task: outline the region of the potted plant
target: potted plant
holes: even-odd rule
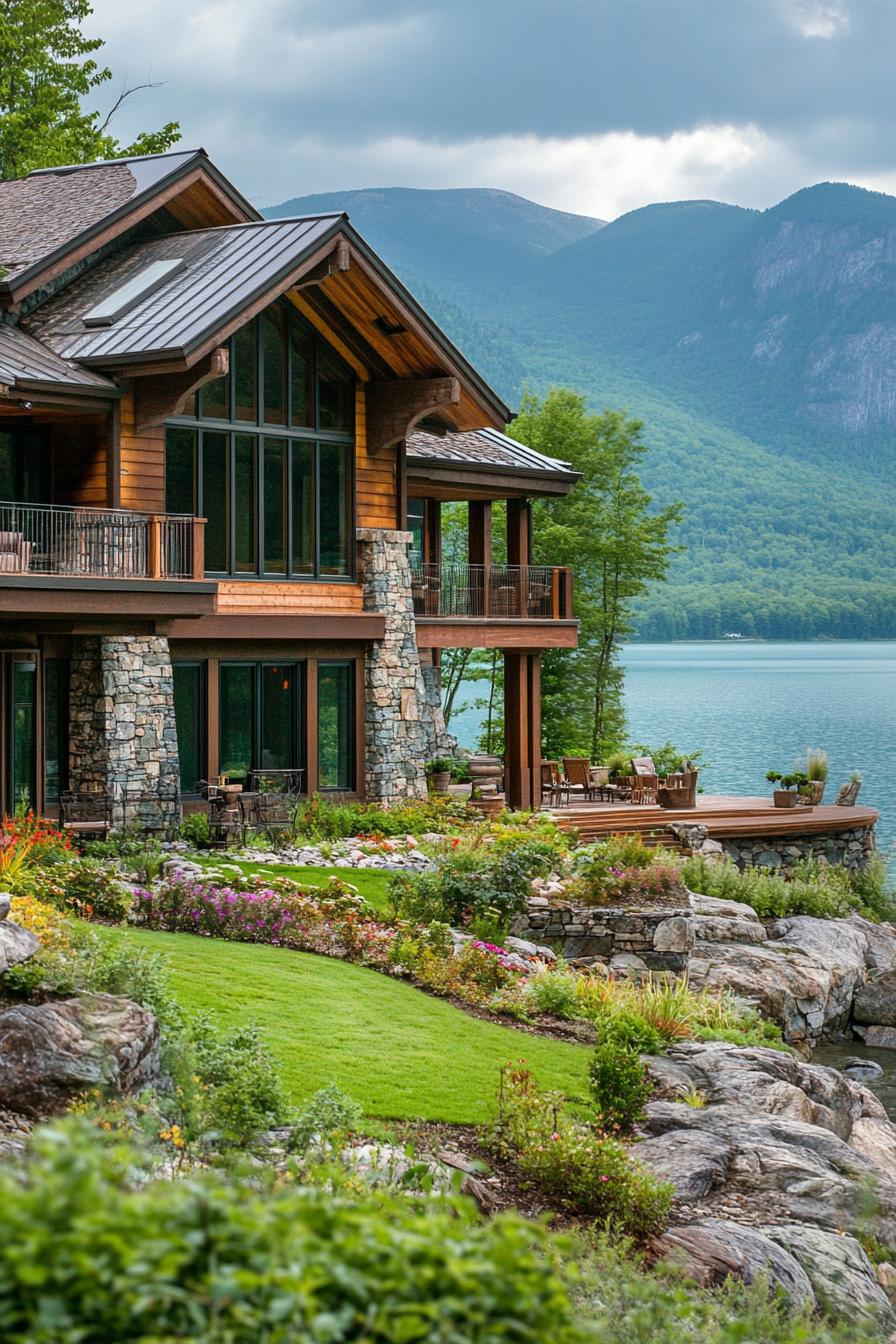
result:
[[[484,796],[482,787],[474,782],[471,791],[469,802],[469,806],[479,812],[485,818],[492,818],[498,816],[506,807],[505,799],[495,792]]]
[[[449,758],[435,758],[426,763],[425,770],[430,787],[435,793],[447,793],[451,779],[451,773],[455,762]]]
[[[809,782],[807,776],[801,773],[794,773],[786,775],[776,771],[768,771],[766,778],[773,784],[779,784],[783,787],[773,789],[773,805],[778,808],[795,808],[804,796]]]
[[[807,759],[806,776],[810,787],[809,796],[811,804],[818,804],[822,802],[828,775],[828,756],[824,750],[810,747],[807,751]]]

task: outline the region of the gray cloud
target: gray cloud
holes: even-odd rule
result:
[[[891,63],[896,46],[896,7],[891,0],[377,0],[146,0],[140,8],[113,0],[96,0],[92,29],[107,39],[106,58],[117,72],[136,82],[150,69],[166,86],[128,107],[121,132],[178,116],[188,142],[200,143],[261,202],[339,186],[483,184],[482,173],[494,166],[500,185],[574,208],[562,173],[572,162],[583,181],[581,209],[594,211],[599,184],[585,168],[590,146],[604,176],[609,211],[695,189],[756,205],[824,176],[887,184],[896,174]],[[654,180],[630,181],[640,162]]]

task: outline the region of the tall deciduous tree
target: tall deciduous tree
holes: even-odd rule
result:
[[[103,46],[102,38],[87,38],[80,27],[93,10],[89,0],[0,0],[0,179],[20,177],[37,168],[136,154],[162,153],[180,138],[178,122],[169,122],[157,131],[140,134],[132,144],[123,147],[109,130],[111,117],[138,88],[124,88],[107,114],[85,108],[83,101],[112,79],[112,72],[93,57]]]
[[[679,503],[655,511],[636,471],[646,448],[640,438],[641,424],[618,411],[588,412],[584,398],[568,389],[552,388],[542,400],[528,393],[511,428],[514,437],[546,455],[570,462],[583,478],[566,498],[534,502],[534,558],[537,563],[573,566],[575,578],[575,609],[581,625],[577,650],[552,650],[544,656],[543,685],[544,746],[549,755],[580,750],[595,760],[621,743],[625,729],[622,702],[622,672],[618,659],[619,646],[633,629],[631,602],[652,583],[664,579],[673,547],[669,529],[682,517]]]

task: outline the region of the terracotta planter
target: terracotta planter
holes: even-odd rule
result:
[[[506,804],[503,798],[496,797],[475,800],[471,799],[468,805],[481,813],[484,818],[489,819],[498,816],[505,808]]]
[[[776,808],[782,808],[786,809],[795,808],[799,801],[799,796],[796,790],[782,790],[773,790],[773,803]]]
[[[450,785],[451,775],[449,771],[433,773],[429,777],[429,783],[433,792],[440,793],[447,793]]]

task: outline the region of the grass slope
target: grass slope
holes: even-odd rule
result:
[[[231,1026],[248,1021],[257,1024],[279,1064],[290,1095],[297,1104],[324,1085],[335,1083],[356,1099],[370,1116],[462,1123],[483,1122],[493,1114],[500,1066],[524,1057],[545,1086],[561,1090],[571,1099],[587,1097],[588,1048],[532,1036],[476,1018],[383,974],[334,960],[267,947],[131,929],[108,929],[105,936],[126,939],[164,954],[169,961],[173,991],[185,1010],[206,1012],[220,1025]]]

